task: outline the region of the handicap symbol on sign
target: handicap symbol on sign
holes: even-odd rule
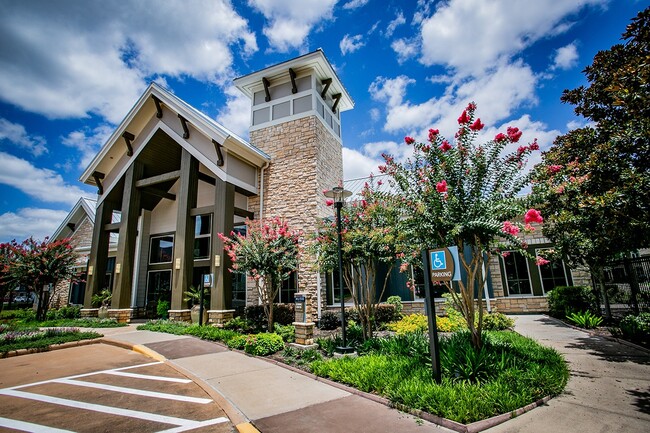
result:
[[[442,270],[446,269],[446,259],[444,251],[435,251],[437,252],[432,252],[432,270]]]

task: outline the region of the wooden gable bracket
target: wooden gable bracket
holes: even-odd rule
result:
[[[130,156],[129,157],[133,155],[132,141],[135,139],[135,135],[126,131],[122,134],[122,136],[125,141],[127,148],[127,156]]]
[[[332,97],[334,101],[334,103],[332,107],[332,112],[335,113],[336,113],[336,109],[339,102],[342,96],[341,92],[336,94],[333,94]]]
[[[161,104],[161,100],[157,97],[155,95],[151,95],[152,98],[156,107],[156,117],[160,119],[161,118],[163,117],[163,112]]]
[[[190,134],[187,123],[188,123],[186,119],[180,114],[178,114],[178,118],[180,119],[184,133],[183,132],[183,137],[184,139],[188,139],[190,136]]]
[[[292,85],[292,94],[296,94],[298,91],[295,80],[296,79],[296,75],[295,71],[291,68],[289,68],[289,73]]]
[[[222,145],[218,142],[216,140],[212,139],[212,143],[214,144],[218,159],[216,164],[218,165],[216,166],[223,166],[224,164],[224,160],[221,148],[222,148]]]
[[[321,92],[321,98],[325,99],[326,94],[332,82],[332,78],[323,79],[321,83],[325,86]]]
[[[76,225],[74,223],[70,222],[68,224],[67,222],[67,227],[73,232],[75,231]]]
[[[271,100],[270,92],[269,91],[270,83],[268,79],[264,77],[263,76],[262,81],[264,87],[265,95],[265,102],[270,102]]]
[[[101,179],[104,179],[105,175],[106,174],[96,171],[95,170],[92,174],[92,178],[93,177],[98,188],[98,195],[102,195],[104,191],[101,181]]]

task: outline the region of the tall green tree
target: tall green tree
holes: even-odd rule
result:
[[[622,35],[625,41],[597,54],[584,72],[590,85],[563,92],[562,101],[575,105],[575,112],[592,122],[591,126],[573,130],[557,138],[550,150],[544,153],[542,162],[535,170],[535,186],[533,191],[546,217],[544,233],[556,246],[557,251],[571,264],[585,266],[589,269],[602,293],[605,297],[603,268],[614,257],[650,244],[650,227],[647,223],[650,215],[650,8],[640,11]]]
[[[14,260],[9,266],[9,273],[14,282],[35,292],[39,300],[37,314],[38,320],[44,320],[49,306],[49,295],[59,282],[74,276],[74,266],[77,260],[77,255],[69,239],[62,239],[50,243],[47,238],[41,242],[30,237],[19,244],[14,241],[10,244]]]
[[[380,171],[389,174],[396,194],[401,198],[403,216],[401,225],[412,241],[415,250],[452,246],[457,246],[460,253],[460,261],[466,277],[458,282],[459,290],[446,283],[454,303],[466,320],[475,348],[481,349],[483,319],[482,290],[487,278],[488,263],[492,255],[502,249],[524,251],[524,245],[519,233],[523,230],[535,230],[531,223],[540,223],[543,217],[534,209],[526,210],[526,199],[519,194],[529,183],[529,174],[524,170],[529,154],[539,149],[537,142],[519,146],[516,151],[506,152],[506,146],[518,142],[522,134],[517,127],[508,127],[506,133],[499,133],[493,139],[481,144],[476,143],[479,132],[484,126],[480,119],[475,117],[476,104],[470,103],[458,119],[459,127],[453,143],[441,137],[438,130],[430,129],[427,143],[419,143],[409,137],[405,138],[406,145],[414,145],[414,156],[402,164],[389,155],[384,155],[385,165],[380,167]],[[410,254],[405,257],[418,260],[420,254]],[[462,254],[466,246],[470,251],[468,255]]]
[[[343,277],[346,285],[351,291],[352,298],[362,326],[364,341],[373,336],[373,324],[377,308],[386,289],[391,272],[403,249],[404,235],[399,230],[400,211],[393,198],[377,193],[372,177],[364,186],[359,199],[353,201],[341,210],[341,218]],[[336,221],[324,221],[319,230],[314,247],[320,270],[331,271],[338,269],[338,234]],[[381,282],[378,269],[382,264],[385,272]]]
[[[15,260],[15,258],[11,243],[1,243],[0,246],[0,313],[4,306],[4,298],[10,291],[14,289],[16,285],[11,275],[10,270],[12,264]]]
[[[232,233],[230,237],[224,235],[220,233],[218,235],[224,243],[224,249],[232,261],[231,272],[249,274],[253,279],[267,319],[268,331],[273,333],[273,305],[281,287],[282,282],[286,280],[298,269],[299,259],[299,245],[300,233],[290,229],[286,221],[279,218],[274,218],[263,221],[246,220],[246,234]]]

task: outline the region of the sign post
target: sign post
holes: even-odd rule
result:
[[[439,384],[441,381],[441,372],[440,363],[439,344],[436,320],[435,301],[432,288],[433,282],[460,280],[460,269],[458,265],[458,251],[457,247],[453,246],[445,248],[433,250],[423,250],[422,255],[424,267],[425,298],[428,315],[429,343],[432,362],[432,371],[434,380]]]

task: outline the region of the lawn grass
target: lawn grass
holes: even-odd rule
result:
[[[31,330],[7,331],[0,334],[0,353],[4,357],[9,352],[24,349],[45,349],[50,346],[64,343],[102,337],[102,335],[95,332],[81,332],[77,329],[50,329],[43,331]]]
[[[221,341],[226,343],[232,338],[241,334],[235,331],[227,330],[211,326],[205,326],[193,325],[188,323],[164,320],[154,320],[138,326],[137,330],[145,330],[168,333],[178,335],[191,335],[203,339],[211,341]]]
[[[32,322],[26,323],[30,326],[47,327],[69,327],[92,328],[111,328],[128,326],[128,323],[120,323],[113,319],[83,318],[79,318],[75,319],[60,319],[48,320],[41,322]]]
[[[568,369],[562,356],[552,349],[543,347],[531,340],[513,332],[485,332],[485,346],[479,354],[472,349],[467,333],[458,333],[440,340],[442,381],[439,385],[433,381],[428,350],[428,340],[424,334],[413,334],[380,339],[359,348],[363,356],[315,361],[309,365],[314,374],[347,384],[366,392],[376,393],[407,407],[421,410],[462,423],[469,423],[512,411],[545,397],[558,395],[564,388],[568,379]]]

